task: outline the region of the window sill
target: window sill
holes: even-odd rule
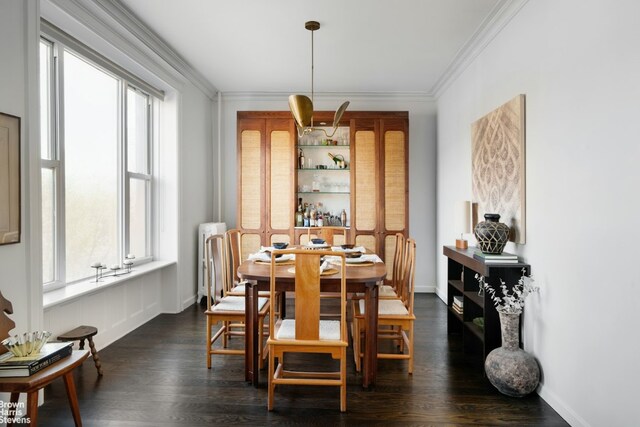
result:
[[[146,274],[166,267],[175,264],[175,261],[153,261],[134,267],[130,273],[121,275],[117,277],[106,277],[102,279],[103,281],[96,283],[92,281],[93,279],[77,283],[43,293],[43,307],[45,310],[68,301],[93,293],[98,292],[104,289],[144,275]]]

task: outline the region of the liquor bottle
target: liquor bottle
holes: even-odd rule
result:
[[[310,215],[310,227],[315,227],[316,225],[316,213],[317,213],[315,208],[312,204],[311,206]]]
[[[340,218],[342,226],[346,227],[347,223],[347,215],[345,209],[343,209],[340,215]]]
[[[299,202],[297,211],[296,212],[296,227],[302,227],[303,225],[303,221],[302,204],[302,200],[303,199],[299,198]]]
[[[322,213],[320,212],[319,212],[317,217],[316,224],[319,227],[323,227],[324,222]]]
[[[302,149],[299,149],[298,163],[299,169],[304,169],[305,160],[304,153]]]

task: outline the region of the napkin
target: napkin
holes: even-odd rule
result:
[[[321,264],[320,269],[321,274],[323,272],[327,269],[330,268],[330,263],[325,258],[325,261]]]
[[[349,253],[354,252],[360,252],[364,253],[366,252],[366,248],[362,246],[357,246],[351,249],[343,249],[343,248],[339,246],[335,246],[331,248],[333,251]]]

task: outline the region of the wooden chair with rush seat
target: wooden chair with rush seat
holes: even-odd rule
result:
[[[378,359],[405,359],[409,360],[408,373],[412,375],[414,356],[414,291],[415,253],[416,245],[414,239],[407,239],[405,243],[403,266],[398,289],[398,298],[384,298],[379,300],[378,321],[378,326],[389,326],[387,330],[379,327],[378,339],[385,339],[400,340],[399,352],[393,353],[386,353],[378,352]],[[354,356],[357,371],[361,370],[362,350],[362,335],[368,333],[365,329],[364,318],[365,313],[364,300],[353,300],[353,319],[352,332]],[[403,351],[407,348],[407,354]]]
[[[279,319],[276,324],[274,317],[270,317],[270,335],[267,341],[269,357],[268,409],[272,410],[274,406],[274,393],[277,385],[315,385],[340,387],[340,411],[346,411],[346,351],[348,344],[346,321],[346,274],[344,254],[330,251],[287,250],[273,252],[295,254],[295,319]],[[320,302],[321,256],[334,255],[341,258],[340,270],[334,274],[340,274],[340,320],[320,320]],[[326,353],[339,360],[339,372],[311,372],[291,371],[285,369],[285,357],[286,353]],[[275,257],[271,261],[270,286],[271,298],[275,298],[276,268],[287,268],[283,266],[276,266]]]
[[[245,349],[228,349],[228,337],[232,334],[244,336],[244,332],[232,330],[231,325],[237,325],[245,322],[245,296],[228,295],[229,290],[228,286],[227,273],[228,264],[226,257],[227,253],[224,235],[212,235],[207,238],[205,244],[205,277],[207,289],[207,308],[205,312],[206,317],[207,361],[207,368],[211,368],[211,355],[216,354],[222,354],[245,355]],[[263,327],[265,319],[271,309],[267,298],[259,298],[258,305],[258,315],[260,320],[259,335],[261,362],[264,356],[264,350],[262,346],[264,332]],[[215,284],[219,280],[223,281],[223,296],[216,295]],[[212,337],[212,328],[219,322],[223,323],[219,330]],[[214,343],[222,336],[222,348],[214,348]]]

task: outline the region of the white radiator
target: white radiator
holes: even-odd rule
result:
[[[199,225],[198,234],[198,258],[199,262],[198,275],[198,294],[197,301],[200,302],[203,297],[206,297],[207,291],[205,281],[205,241],[208,236],[218,234],[224,234],[226,231],[226,223],[204,223]],[[216,276],[216,292],[220,292],[222,284],[222,278]]]

